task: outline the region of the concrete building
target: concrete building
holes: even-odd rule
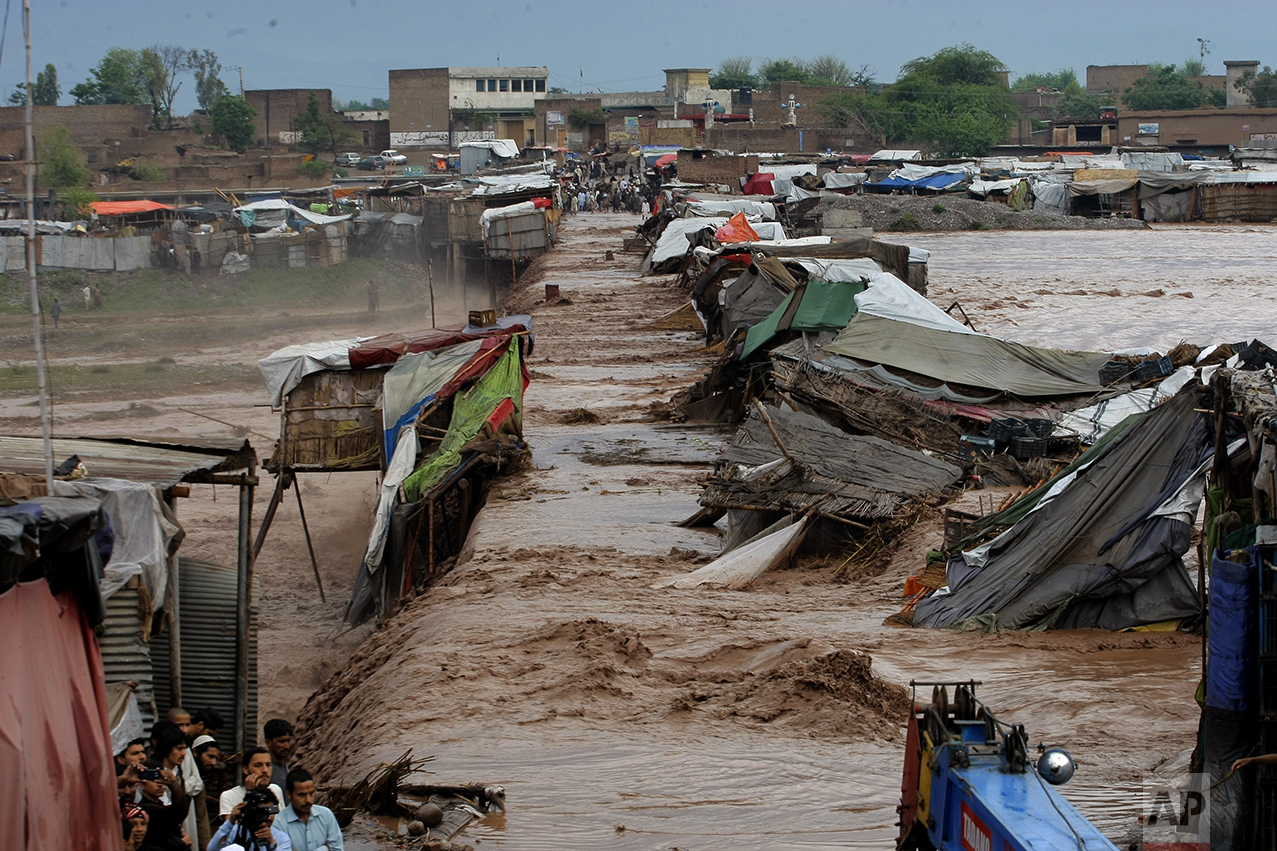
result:
[[[1215,148],[1226,150],[1228,145],[1241,146],[1251,142],[1277,138],[1277,109],[1255,109],[1247,106],[1243,108],[1151,111],[1119,113],[1116,145],[1159,145],[1172,147]]]
[[[1246,60],[1242,61],[1225,61],[1225,90],[1227,107],[1246,107],[1249,103],[1246,93],[1238,89],[1236,85],[1248,72],[1252,74],[1258,73],[1260,63],[1256,60]]]
[[[397,148],[424,146],[454,147],[461,141],[511,137],[520,145],[532,145],[535,137],[535,113],[537,101],[546,98],[548,87],[548,69],[543,66],[523,67],[459,67],[391,70],[389,74],[390,103],[390,144]]]
[[[332,112],[332,93],[330,89],[268,89],[246,91],[244,97],[248,103],[257,113],[254,118],[256,129],[255,140],[267,146],[295,144],[299,136],[294,126],[296,118],[306,112],[310,94],[315,93],[322,113]]]
[[[1086,78],[1085,87],[1088,92],[1099,95],[1110,94],[1115,105],[1122,92],[1133,85],[1135,81],[1148,75],[1148,64],[1141,65],[1108,65],[1104,66],[1088,65],[1086,69]]]

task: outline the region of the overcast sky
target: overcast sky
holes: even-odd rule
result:
[[[33,0],[33,62],[37,71],[50,61],[57,66],[64,104],[72,103],[67,91],[85,78],[107,48],[172,44],[215,51],[225,67],[242,66],[246,88],[330,88],[340,101],[388,96],[387,70],[394,68],[506,65],[548,65],[552,84],[574,91],[654,90],[664,85],[663,67],[714,67],[722,58],[749,55],[759,59],[834,54],[854,68],[868,64],[879,81],[892,82],[904,62],[965,41],[996,55],[1017,75],[1072,66],[1083,81],[1087,64],[1176,63],[1198,54],[1198,38],[1209,39],[1208,73],[1222,74],[1224,59],[1252,59],[1277,66],[1277,57],[1266,54],[1277,28],[1277,2],[1157,0],[1069,0],[1055,3],[943,0],[807,0],[797,4],[782,0],[652,0],[646,3],[518,0],[460,0],[207,0],[201,3],[140,0]],[[20,0],[5,0],[10,13],[0,65],[0,85],[6,93],[25,77]],[[186,79],[175,105],[183,114],[195,106],[192,80]],[[238,71],[226,70],[222,78],[237,91]]]

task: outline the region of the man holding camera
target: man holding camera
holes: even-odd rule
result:
[[[280,810],[278,800],[270,787],[247,790],[242,802],[235,805],[222,825],[214,834],[205,851],[219,851],[233,844],[247,851],[292,851],[293,846],[287,833],[273,826],[273,821]]]
[[[183,837],[182,823],[188,812],[190,804],[180,777],[174,771],[162,767],[160,763],[151,761],[143,764],[139,783],[141,799],[138,805],[148,815],[148,828],[144,844],[168,851],[184,851],[188,846]]]
[[[283,800],[282,790],[276,785],[271,783],[271,774],[272,764],[270,752],[264,747],[259,746],[245,750],[242,759],[242,783],[223,792],[219,800],[219,815],[228,816],[236,805],[246,800],[246,794],[251,791],[269,789],[277,803]]]

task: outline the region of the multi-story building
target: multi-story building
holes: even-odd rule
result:
[[[391,146],[398,148],[421,146],[454,146],[462,141],[510,137],[522,146],[534,144],[534,121],[536,102],[547,97],[549,70],[543,66],[527,67],[460,67],[394,70],[389,71]]]

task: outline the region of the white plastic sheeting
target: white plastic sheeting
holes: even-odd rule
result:
[[[867,178],[867,174],[862,172],[852,173],[845,173],[829,172],[824,175],[822,179],[822,185],[829,189],[834,189],[851,188],[863,184]]]
[[[969,193],[984,197],[990,192],[999,191],[1004,191],[1014,189],[1024,179],[1017,177],[1002,180],[988,181],[977,179],[972,181],[969,185]]]
[[[1033,192],[1035,209],[1045,209],[1061,215],[1068,214],[1069,194],[1066,184],[1057,182],[1041,180],[1035,180],[1031,186]]]
[[[1091,445],[1098,441],[1112,428],[1132,414],[1143,413],[1153,408],[1157,404],[1175,395],[1195,377],[1197,370],[1191,366],[1183,366],[1155,387],[1137,389],[1090,406],[1063,413],[1059,423],[1061,427],[1078,435],[1084,444]]]
[[[390,431],[402,417],[422,401],[435,395],[481,348],[482,340],[473,340],[431,351],[402,355],[383,378],[383,430]]]
[[[462,142],[459,146],[459,150],[469,148],[482,148],[487,150],[493,155],[504,158],[514,158],[519,156],[520,150],[516,142],[511,139],[494,139],[484,141]]]
[[[730,216],[742,211],[749,217],[757,217],[764,221],[777,221],[776,206],[770,202],[758,201],[741,198],[736,199],[708,200],[689,199],[686,206],[686,216],[704,217],[719,216]]]
[[[795,524],[791,516],[769,528],[770,534],[764,534],[724,555],[704,566],[683,576],[661,581],[652,587],[658,588],[671,587],[690,590],[705,584],[737,591],[747,586],[767,570],[783,563],[792,557],[805,536],[809,523],[806,517]]]
[[[802,267],[811,278],[832,283],[848,283],[873,278],[882,274],[882,269],[877,262],[869,258],[837,259],[829,260],[810,258],[792,258],[784,262]]]
[[[401,431],[380,489],[378,505],[363,562],[371,574],[376,572],[381,562],[389,529],[391,515],[400,485],[414,471],[417,455],[417,437],[415,429],[408,428]]]
[[[315,343],[300,344],[283,348],[260,360],[259,368],[267,387],[272,406],[279,407],[285,395],[298,385],[307,374],[330,369],[350,369],[348,350],[371,338],[365,336],[350,339]]]
[[[556,186],[556,181],[547,175],[541,174],[522,174],[520,175],[498,175],[470,178],[466,180],[477,180],[478,184],[471,194],[478,195],[497,195],[507,193],[551,189]]]
[[[286,218],[302,219],[316,225],[327,225],[351,219],[350,215],[336,216],[331,216],[315,213],[298,207],[282,199],[268,199],[254,202],[234,208],[234,212],[251,211],[260,214],[264,212],[284,212]]]
[[[970,177],[978,173],[978,168],[971,162],[939,166],[926,166],[914,163],[905,163],[891,173],[891,177],[911,181],[920,180],[940,174],[960,174]]]
[[[140,576],[150,592],[153,611],[164,607],[167,582],[167,555],[170,542],[183,531],[166,515],[160,501],[157,487],[147,484],[113,478],[86,478],[78,481],[54,481],[54,494],[60,496],[92,496],[101,500],[114,534],[114,544],[111,559],[105,567],[100,582],[102,597],[107,598],[123,587],[133,576]]]
[[[895,276],[885,271],[869,277],[869,285],[865,291],[855,296],[858,313],[907,323],[934,330],[965,334],[975,334],[970,328],[957,321]]]
[[[687,237],[705,229],[716,231],[728,221],[727,217],[697,217],[672,220],[665,228],[654,249],[651,260],[652,265],[658,265],[669,260],[687,255],[690,244]],[[780,222],[766,221],[755,221],[748,215],[750,225],[760,238],[760,243],[748,243],[732,244],[732,249],[743,250],[742,245],[756,245],[766,241],[778,242],[788,239]]]
[[[538,208],[531,200],[503,207],[485,209],[480,218],[480,227],[485,240],[489,233],[490,223],[494,220],[514,217],[535,212]]]
[[[922,152],[917,150],[882,149],[878,151],[869,157],[869,162],[881,162],[914,161],[922,159]]]

